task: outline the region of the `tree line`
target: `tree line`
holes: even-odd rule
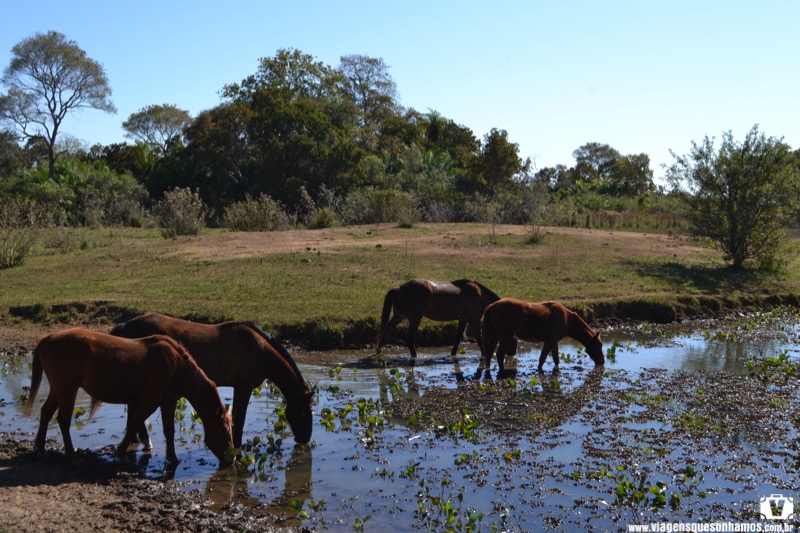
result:
[[[766,193],[780,199],[780,217],[769,211],[778,228],[758,223],[743,230],[778,237],[795,213],[785,200],[797,191],[798,156],[781,139],[767,138],[754,127],[746,141],[775,156],[769,162],[734,158],[735,140],[727,133],[718,153],[709,139],[686,156],[675,156],[669,190],[654,185],[648,154],[622,154],[607,144],[589,142],[574,150],[575,165],[536,169],[502,128],[494,128],[480,138],[469,128],[432,110],[423,112],[400,105],[396,87],[384,60],[361,55],[344,55],[334,68],[296,49],[279,49],[274,56],[260,59],[253,75],[222,87],[220,104],[193,117],[173,103],[150,105],[131,115],[121,124],[131,142],[87,147],[62,133],[62,121],[73,111],[88,108],[114,113],[110,84],[103,67],[60,33],[52,31],[25,39],[15,46],[1,81],[9,91],[0,95],[0,199],[20,199],[46,207],[55,224],[76,225],[182,223],[164,234],[191,232],[207,224],[243,230],[261,230],[384,222],[410,225],[420,221],[478,221],[526,224],[615,225],[663,224],[666,229],[691,224],[694,230],[705,230],[710,222],[691,218],[702,198],[724,195],[724,188],[714,191],[704,176],[711,172],[729,183],[725,168],[705,159],[726,159],[730,165],[757,165],[734,172],[753,194],[727,199],[741,203],[741,210],[766,209],[756,198]],[[753,245],[725,250],[734,266],[742,266],[770,247]],[[752,172],[767,176],[757,184]],[[731,212],[727,218],[737,221],[741,213]],[[723,200],[713,208],[727,209]],[[709,236],[718,241],[720,230]]]

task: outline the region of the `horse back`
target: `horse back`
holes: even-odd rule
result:
[[[72,328],[52,334],[42,339],[36,349],[36,355],[39,359],[52,388],[70,391],[80,387],[97,400],[108,403],[129,403],[140,397],[144,387],[151,386],[155,389],[167,388],[179,362],[175,342],[166,337],[150,337],[139,340],[126,339],[78,328]]]
[[[562,305],[556,302],[545,302],[539,303],[529,302],[512,298],[504,298],[492,304],[487,308],[484,320],[491,320],[493,327],[500,338],[514,336],[522,340],[530,342],[538,342],[561,339],[566,335],[567,316],[568,310]]]

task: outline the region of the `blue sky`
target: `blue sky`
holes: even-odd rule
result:
[[[349,1],[141,1],[131,2],[41,0],[37,2],[5,2],[0,11],[0,68],[8,66],[12,46],[35,33],[57,30],[76,43],[106,68],[118,113],[114,116],[90,109],[65,120],[62,130],[90,144],[126,141],[121,123],[146,105],[171,103],[194,114],[220,104],[219,89],[256,72],[259,58],[273,56],[279,48],[295,48],[335,67],[342,55],[359,54],[384,59],[396,84],[402,105],[426,112],[431,109],[469,128],[480,138],[494,128],[507,130],[511,141],[519,144],[521,157],[532,157],[537,167],[574,164],[572,151],[589,141],[608,144],[624,154],[648,153],[656,178],[664,174],[660,166],[674,161],[669,150],[684,154],[706,135],[718,138],[730,129],[738,141],[756,123],[767,136],[781,137],[794,148],[800,148],[800,5],[796,0],[754,2],[730,1],[492,1],[363,2]]]

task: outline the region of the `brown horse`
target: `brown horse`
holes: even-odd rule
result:
[[[132,405],[124,437],[116,450],[117,456],[123,457],[136,435],[136,430],[160,406],[167,447],[167,458],[170,463],[178,464],[174,446],[174,417],[177,397],[186,397],[202,420],[205,433],[205,443],[223,465],[232,462],[225,456],[233,446],[230,416],[222,404],[215,385],[202,371],[184,349],[168,336],[153,336],[136,340],[123,339],[79,328],[74,328],[51,334],[40,341],[33,354],[31,387],[27,407],[32,409],[44,372],[50,385],[50,392],[41,409],[40,425],[35,443],[37,453],[44,454],[46,433],[50,422],[56,410],[67,457],[74,460],[75,454],[69,430],[77,392],[82,387],[92,398],[92,412],[101,402]]]
[[[300,371],[288,351],[255,324],[248,322],[227,322],[214,325],[202,324],[158,314],[145,314],[112,328],[111,334],[122,337],[134,338],[157,334],[168,335],[186,347],[201,369],[220,386],[229,386],[234,388],[233,407],[233,439],[235,447],[241,447],[247,410],[253,389],[259,386],[267,379],[274,383],[281,391],[287,402],[286,415],[296,442],[306,444],[311,438],[313,423],[311,408],[313,393],[306,384]],[[139,431],[140,441],[148,443],[146,429],[143,424]]]
[[[381,327],[376,339],[378,349],[380,349],[386,337],[401,321],[407,318],[409,322],[407,344],[412,357],[416,357],[415,337],[423,316],[435,321],[444,321],[459,320],[458,333],[451,352],[452,357],[456,355],[458,347],[468,322],[476,337],[478,344],[482,345],[481,334],[481,316],[486,306],[500,299],[496,294],[476,281],[468,279],[461,279],[450,282],[443,282],[415,279],[389,290],[385,296],[381,321]],[[394,314],[390,321],[390,315],[393,308]]]
[[[548,354],[552,353],[555,365],[554,371],[558,370],[559,363],[558,342],[565,337],[571,337],[584,345],[589,356],[596,366],[602,366],[605,362],[600,335],[594,332],[580,316],[557,302],[532,303],[512,298],[505,298],[488,306],[483,316],[483,336],[485,344],[482,353],[485,369],[489,368],[494,349],[500,342],[496,355],[500,371],[503,372],[505,355],[514,355],[516,351],[516,339],[532,342],[544,342],[537,370],[541,373]]]

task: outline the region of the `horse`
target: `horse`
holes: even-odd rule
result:
[[[605,362],[600,335],[592,330],[579,315],[557,302],[532,303],[512,298],[504,298],[488,306],[483,315],[483,332],[484,344],[482,355],[485,367],[488,370],[495,347],[500,343],[496,355],[500,372],[504,370],[504,355],[514,355],[516,351],[516,339],[532,342],[545,342],[538,363],[538,372],[542,372],[548,354],[552,353],[554,362],[554,371],[558,370],[559,363],[558,342],[565,337],[573,338],[585,346],[588,354],[596,366],[603,366]]]
[[[377,347],[379,351],[387,335],[403,320],[407,318],[409,322],[407,344],[413,358],[417,356],[415,341],[416,334],[423,316],[435,321],[459,320],[457,336],[450,355],[455,356],[467,324],[472,328],[479,346],[482,344],[481,333],[481,316],[488,305],[500,299],[496,294],[476,281],[469,279],[460,279],[450,282],[439,282],[427,280],[415,279],[396,287],[389,289],[384,299],[380,330],[376,338]],[[390,321],[391,310],[395,312]]]
[[[37,345],[33,354],[30,394],[26,406],[28,411],[33,407],[44,372],[50,385],[49,394],[41,409],[40,424],[35,443],[37,454],[44,455],[47,427],[56,410],[67,457],[74,462],[76,458],[70,434],[70,425],[78,389],[83,388],[92,398],[90,417],[102,402],[129,405],[129,417],[123,440],[116,449],[116,455],[122,459],[136,436],[136,430],[160,406],[167,447],[167,459],[172,464],[179,463],[174,446],[174,418],[177,397],[186,397],[203,422],[206,445],[219,460],[221,465],[231,463],[228,453],[232,446],[232,420],[221,402],[216,386],[197,365],[185,349],[168,336],[155,336],[134,340],[124,339],[80,328],[73,328],[54,333],[43,338]]]
[[[297,443],[306,444],[311,438],[313,423],[311,404],[314,393],[306,384],[300,371],[288,351],[253,322],[233,321],[210,325],[197,323],[159,314],[146,314],[132,319],[113,328],[110,333],[116,336],[134,338],[157,334],[168,335],[186,347],[201,369],[219,386],[233,386],[233,442],[237,448],[241,447],[247,410],[253,389],[259,386],[267,379],[274,383],[281,391],[287,401],[286,416]],[[143,424],[139,431],[140,442],[148,443],[147,429]]]

